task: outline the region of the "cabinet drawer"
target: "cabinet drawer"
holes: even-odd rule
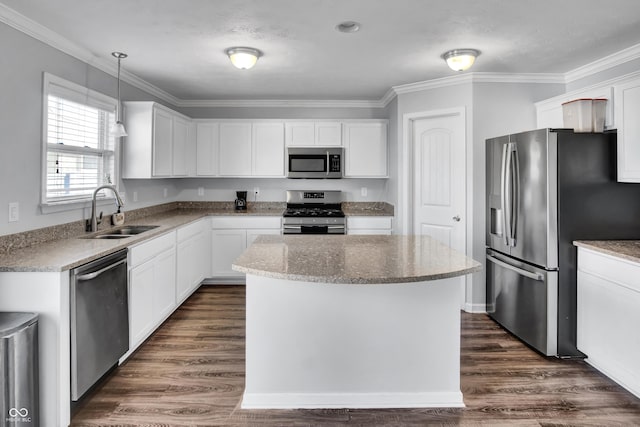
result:
[[[349,230],[362,229],[392,229],[392,217],[383,217],[364,216],[360,217],[347,217],[347,225]]]
[[[175,247],[175,231],[170,232],[139,244],[130,248],[130,253],[129,266],[134,267],[141,264],[164,251]]]
[[[177,235],[177,242],[182,242],[199,234],[203,232],[207,229],[207,223],[206,219],[201,219],[197,221],[186,225],[181,227],[176,231]]]
[[[640,281],[636,278],[640,277],[640,264],[630,261],[593,251],[583,248],[579,248],[578,255],[578,270],[597,277],[606,278],[606,280],[625,287],[636,292],[640,293]]]
[[[211,218],[211,228],[216,229],[252,229],[256,228],[271,229],[281,229],[281,216],[273,217],[269,216],[243,217],[234,217],[222,216],[220,217],[215,217]]]

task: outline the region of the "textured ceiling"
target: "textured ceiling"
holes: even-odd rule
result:
[[[446,50],[471,47],[483,51],[472,71],[514,73],[564,73],[608,55],[640,43],[640,0],[634,0],[348,0],[1,0],[5,5],[83,47],[98,57],[109,58],[111,52],[117,50],[129,54],[122,67],[151,84],[182,100],[266,99],[345,100],[378,100],[393,86],[454,75],[439,56]],[[231,46],[252,46],[265,53],[252,70],[235,70],[223,52]],[[361,22],[361,31],[351,34],[338,33],[334,27],[347,19]]]

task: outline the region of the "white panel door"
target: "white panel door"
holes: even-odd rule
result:
[[[251,123],[220,123],[219,132],[219,174],[222,176],[251,176],[251,156],[252,152],[251,145]]]
[[[465,123],[461,113],[452,115],[439,116],[414,120],[412,127],[414,158],[413,230],[415,234],[428,235],[466,255],[466,196],[465,183],[466,179],[465,156]],[[464,290],[465,277],[459,277],[460,285]]]
[[[214,229],[212,232],[212,250],[211,255],[212,277],[234,277],[243,276],[243,274],[232,270],[232,264],[235,259],[242,254],[246,248],[246,230],[242,229]]]
[[[153,303],[154,319],[157,325],[171,313],[176,306],[176,254],[175,249],[164,252],[156,256],[154,260],[154,276]]]
[[[254,122],[252,133],[252,162],[253,166],[252,171],[254,176],[273,176],[284,177],[284,160],[285,156],[284,147],[284,127],[283,123],[264,123]]]
[[[172,150],[173,154],[172,159],[172,176],[187,176],[188,144],[189,123],[185,120],[178,117],[174,117],[173,126],[173,143]]]
[[[160,109],[154,108],[153,113],[153,176],[170,176],[172,173],[172,160],[173,118],[171,114]]]

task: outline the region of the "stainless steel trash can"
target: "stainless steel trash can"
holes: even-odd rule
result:
[[[7,427],[39,426],[38,340],[38,315],[34,313],[0,312],[0,426]]]

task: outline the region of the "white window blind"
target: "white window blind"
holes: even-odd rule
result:
[[[115,120],[115,99],[111,105],[106,97],[57,78],[55,82],[51,81],[53,76],[45,76],[45,81],[49,80],[46,86],[45,111],[45,144],[46,150],[43,202],[50,203],[76,201],[90,199],[95,188],[104,184],[112,184],[117,183],[115,157],[115,141],[108,131]]]

